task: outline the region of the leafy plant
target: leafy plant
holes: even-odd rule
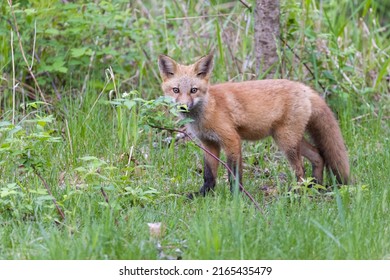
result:
[[[16,125],[6,121],[0,122],[0,153],[2,160],[0,163],[0,169],[3,172],[13,172],[16,176],[18,171],[25,173],[25,180],[17,183],[12,182],[1,188],[1,192],[0,205],[18,217],[29,214],[32,215],[32,210],[36,207],[42,206],[51,208],[53,205],[47,205],[46,201],[51,200],[55,200],[46,182],[42,177],[41,172],[51,166],[51,163],[46,156],[42,153],[45,146],[54,144],[61,142],[61,138],[53,135],[56,132],[52,129],[48,128],[48,124],[52,123],[54,119],[52,115],[45,116],[38,115],[33,119],[27,119]],[[45,188],[40,187],[32,188],[28,187],[28,180],[32,175],[37,176],[43,183]]]

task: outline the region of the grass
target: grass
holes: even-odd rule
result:
[[[11,126],[13,107],[20,108],[21,98],[16,105],[12,101],[12,91],[7,87],[1,100],[0,139],[0,259],[300,259],[390,259],[390,221],[387,217],[390,209],[389,176],[390,162],[389,94],[384,72],[388,74],[389,34],[372,23],[377,14],[369,9],[377,1],[365,1],[360,5],[351,6],[347,1],[338,1],[338,14],[334,10],[335,0],[319,8],[316,1],[283,2],[281,30],[301,61],[287,48],[280,49],[282,77],[302,80],[324,93],[316,81],[325,85],[327,100],[338,116],[350,157],[352,182],[350,186],[324,193],[306,189],[300,195],[289,192],[287,188],[298,186],[287,163],[270,139],[244,145],[244,186],[262,206],[264,212],[260,213],[245,196],[230,194],[225,170],[220,169],[218,184],[214,194],[189,201],[183,194],[196,190],[202,185],[202,153],[195,145],[179,140],[168,141],[169,133],[152,129],[145,124],[148,114],[157,113],[160,107],[146,109],[142,102],[131,105],[134,97],[149,100],[157,97],[160,91],[155,59],[161,51],[188,63],[211,47],[217,48],[216,66],[213,81],[244,80],[253,77],[252,40],[251,23],[246,18],[252,15],[238,2],[211,1],[211,5],[189,1],[166,1],[160,6],[137,0],[129,10],[138,25],[145,21],[153,35],[147,45],[140,39],[133,47],[134,64],[132,69],[121,68],[113,62],[113,79],[108,80],[101,74],[108,66],[96,60],[86,80],[85,72],[62,75],[50,72],[57,82],[64,78],[63,98],[55,103],[51,118],[43,105],[30,101],[30,107],[16,110],[16,126]],[[65,220],[61,219],[34,168],[41,174],[66,216]],[[149,234],[148,223],[162,222],[163,231],[158,241]],[[116,88],[117,99],[125,92],[137,90],[116,105],[108,99],[109,91]],[[315,78],[305,71],[302,62],[307,62],[315,73]],[[0,69],[10,69],[11,61],[1,60]],[[9,53],[10,44],[2,43],[0,51]],[[137,76],[130,86],[125,76]],[[80,92],[85,79],[88,83],[85,92]],[[320,26],[316,25],[318,18],[324,19]],[[19,70],[26,66],[15,64]],[[119,0],[116,9],[124,4]]]

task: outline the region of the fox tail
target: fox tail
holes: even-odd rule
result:
[[[332,172],[336,177],[337,181],[341,184],[348,184],[350,170],[347,152],[338,123],[332,112],[321,97],[317,95],[313,101],[312,99],[312,114],[308,126],[308,130],[315,144],[324,160],[325,164]]]

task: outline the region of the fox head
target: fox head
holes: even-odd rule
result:
[[[163,81],[161,86],[165,95],[172,97],[182,111],[187,111],[191,116],[191,112],[196,112],[207,98],[209,84],[209,80],[213,66],[213,53],[207,54],[191,65],[183,65],[179,64],[171,58],[165,55],[160,55],[158,59],[158,64],[161,76]]]

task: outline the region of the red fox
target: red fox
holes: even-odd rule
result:
[[[332,112],[323,99],[311,88],[301,83],[283,79],[246,81],[236,83],[232,82],[210,85],[209,81],[213,67],[213,53],[209,53],[191,65],[181,65],[168,56],[160,55],[158,59],[158,64],[162,80],[162,89],[166,96],[172,96],[178,105],[183,105],[187,110],[182,115],[193,120],[188,126],[201,142],[204,147],[218,158],[222,148],[225,152],[227,157],[227,165],[238,177],[240,184],[242,180],[242,157],[241,144],[242,140],[258,140],[271,135],[278,146],[285,154],[296,175],[298,181],[303,181],[304,175],[302,156],[306,157],[312,164],[312,175],[318,183],[322,185],[324,165],[331,170],[340,184],[347,184],[349,175],[349,163],[345,145],[337,122]],[[218,161],[205,152],[204,157],[204,183],[198,194],[204,195],[215,187],[218,167]],[[305,139],[304,135],[307,130],[314,144]],[[233,176],[229,175],[230,187],[234,184]]]

